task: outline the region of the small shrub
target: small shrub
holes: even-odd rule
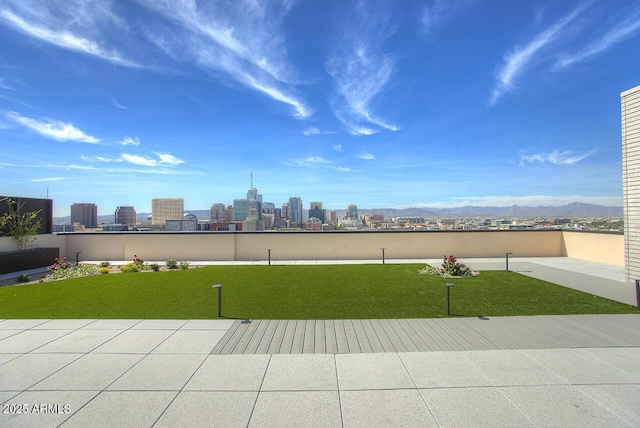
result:
[[[179,264],[180,269],[185,270],[187,270],[189,267],[189,263],[185,261],[181,261]]]
[[[452,255],[448,256],[443,256],[442,271],[442,276],[446,278],[457,277],[467,277],[472,276],[472,272],[467,266],[462,264],[457,261],[456,257]]]
[[[120,267],[121,272],[126,273],[137,272],[139,271],[139,267],[138,266],[135,262],[130,262],[132,263],[129,263]]]
[[[22,274],[16,278],[16,282],[21,283],[25,283],[30,281],[29,276],[25,274]]]
[[[139,270],[142,270],[144,265],[144,260],[140,258],[136,255],[134,255],[133,262],[135,264],[136,264]]]
[[[154,263],[150,265],[149,266],[149,267],[152,271],[157,272],[160,270],[160,266],[158,264]]]
[[[69,269],[72,267],[70,263],[66,261],[65,257],[61,258],[63,259],[55,258],[54,260],[54,264],[53,264],[47,268],[52,272],[55,272],[63,270]]]
[[[81,277],[86,276],[94,275],[99,273],[98,269],[95,265],[81,264],[77,266],[71,266],[54,269],[50,269],[52,273],[45,279],[48,281],[66,279]]]
[[[166,268],[169,269],[178,269],[178,263],[176,260],[172,259],[166,261]]]
[[[106,274],[110,273],[110,268],[108,267],[100,267],[99,269],[99,273],[102,274]]]
[[[100,267],[98,268],[107,268],[111,266],[110,263],[111,262],[105,261],[101,262],[100,262],[98,266]]]
[[[427,266],[418,272],[422,275],[427,275],[431,276],[438,277],[442,276],[442,272],[439,268],[429,265],[427,265]]]

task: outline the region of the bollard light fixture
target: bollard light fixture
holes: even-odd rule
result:
[[[222,298],[221,294],[222,284],[216,284],[211,287],[217,289],[218,305],[218,311],[217,315],[219,319],[221,316],[222,302]]]
[[[450,288],[455,286],[455,284],[453,283],[446,283],[446,294],[447,312],[447,316],[451,315],[450,314]]]

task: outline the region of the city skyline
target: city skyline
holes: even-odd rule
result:
[[[304,201],[322,201],[325,210],[342,209],[352,203],[365,208],[537,205],[558,205],[575,202],[622,206],[622,154],[620,130],[620,93],[640,84],[640,2],[618,0],[523,3],[501,0],[339,2],[212,2],[206,7],[185,2],[34,1],[8,0],[0,8],[0,145],[0,194],[54,199],[54,216],[67,216],[72,203],[95,202],[101,212],[114,212],[118,206],[134,206],[137,212],[151,212],[151,199],[181,197],[189,208],[205,209],[218,202],[228,205],[247,193],[250,172],[264,200],[278,205],[297,194]]]

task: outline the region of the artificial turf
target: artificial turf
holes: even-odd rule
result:
[[[512,272],[498,271],[483,271],[479,277],[446,279],[417,274],[422,265],[385,265],[276,266],[218,266],[168,272],[150,272],[111,274],[19,286],[0,287],[0,318],[96,319],[212,319],[217,318],[217,292],[211,285],[222,283],[222,317],[236,319],[359,319],[392,318],[429,318],[446,316],[446,282],[453,282],[457,285],[451,289],[451,316],[460,317],[560,314],[638,313],[635,307],[567,288]]]

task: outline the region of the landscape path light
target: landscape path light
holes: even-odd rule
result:
[[[636,280],[635,282],[636,292],[636,298],[638,311],[640,311],[640,280]]]
[[[78,266],[79,262],[79,254],[83,254],[82,253],[81,251],[77,252],[76,253],[76,266]]]
[[[221,317],[222,301],[221,288],[222,290],[222,284],[216,284],[212,286],[212,288],[216,288],[218,291],[217,295],[218,305],[218,311],[217,315],[219,319]]]
[[[270,267],[271,263],[271,250],[269,247],[268,252],[268,264]]]
[[[381,248],[382,252],[382,264],[385,264],[385,248],[383,247]]]
[[[511,252],[507,252],[506,255],[506,271],[509,271],[509,255],[515,254]]]
[[[450,314],[450,288],[456,285],[453,283],[446,283],[446,294],[447,312],[447,316],[451,315]]]

